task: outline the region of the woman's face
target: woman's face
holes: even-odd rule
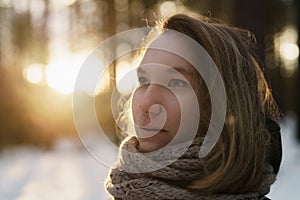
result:
[[[195,124],[195,109],[195,98],[195,94],[192,86],[195,82],[194,77],[196,71],[190,63],[176,54],[162,50],[149,48],[146,52],[137,70],[137,74],[140,85],[134,93],[132,101],[132,111],[136,132],[139,142],[139,150],[142,152],[149,152],[157,150],[169,143],[173,139],[175,135],[180,134],[179,141],[186,140],[189,135],[190,130]],[[155,41],[162,45],[167,45],[169,37],[165,35],[163,38],[159,38]]]

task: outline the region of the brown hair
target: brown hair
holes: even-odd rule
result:
[[[266,129],[265,125],[265,121],[268,116],[278,114],[278,110],[258,61],[254,52],[255,37],[248,31],[231,27],[227,25],[214,22],[206,17],[193,15],[177,14],[157,24],[159,28],[175,30],[190,37],[199,43],[209,54],[218,68],[224,81],[227,97],[227,106],[226,121],[220,139],[208,156],[209,160],[206,170],[206,177],[195,181],[189,186],[192,189],[201,189],[210,193],[237,193],[250,192],[262,182],[263,173],[270,141],[270,135]],[[204,122],[209,123],[208,114]]]

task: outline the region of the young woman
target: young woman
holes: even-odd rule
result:
[[[137,199],[264,199],[278,172],[281,160],[281,151],[280,128],[271,118],[279,113],[258,61],[253,51],[254,37],[247,31],[208,21],[207,17],[177,14],[160,23],[157,28],[162,31],[150,44],[145,51],[137,72],[140,85],[135,91],[132,97],[131,108],[136,137],[127,137],[121,145],[120,163],[111,169],[110,178],[106,184],[108,192],[116,199],[132,200]],[[222,83],[217,90],[213,90],[219,79]],[[204,146],[208,150],[206,154],[199,153]],[[226,92],[225,97],[222,91],[222,87]],[[201,47],[194,47],[194,42]],[[217,72],[212,70],[216,66]]]

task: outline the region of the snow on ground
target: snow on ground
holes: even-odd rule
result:
[[[283,149],[283,157],[281,167],[279,173],[277,177],[277,181],[274,183],[268,196],[273,200],[300,200],[300,144],[295,138],[296,122],[293,117],[281,123],[281,130]]]
[[[87,200],[101,200],[110,198],[105,192],[103,186],[108,173],[108,169],[95,160],[86,150],[72,142],[67,140],[61,140],[52,151],[43,151],[29,147],[19,147],[2,152],[0,156],[0,200]]]
[[[52,151],[44,151],[30,147],[24,146],[17,147],[3,151],[0,155],[0,200],[95,200],[104,200],[109,199],[109,195],[105,191],[103,185],[108,174],[108,168],[97,161],[80,145],[75,143],[70,140],[60,140]],[[281,124],[282,129],[283,147],[284,152],[283,161],[279,175],[268,196],[274,200],[300,200],[300,188],[299,184],[300,174],[300,145],[294,140],[295,120],[290,119]],[[99,143],[98,147],[108,156],[116,156],[117,152],[110,149]]]

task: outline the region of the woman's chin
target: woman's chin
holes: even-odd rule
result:
[[[145,153],[152,152],[160,149],[164,146],[166,145],[164,144],[158,143],[158,141],[152,141],[147,138],[138,138],[139,142],[139,150],[140,152]]]

